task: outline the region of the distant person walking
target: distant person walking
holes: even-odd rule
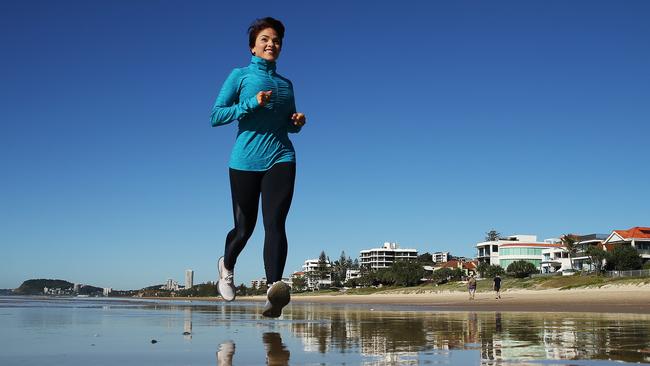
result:
[[[268,285],[267,298],[262,315],[270,317],[280,317],[283,307],[290,302],[289,286],[281,281],[286,259],[288,247],[285,224],[292,200],[296,171],[296,160],[294,148],[287,133],[298,133],[306,122],[305,114],[296,112],[292,82],[276,72],[276,63],[282,49],[285,26],[279,21],[270,17],[254,20],[248,31],[251,62],[247,67],[234,69],[226,79],[212,108],[211,123],[214,128],[238,120],[238,131],[236,140],[230,156],[229,173],[234,221],[234,227],[226,236],[224,255],[218,261],[218,291],[225,301],[235,300],[234,271],[237,259],[253,232],[257,218],[260,195],[262,200],[262,209],[265,234],[264,247],[264,265]]]
[[[468,280],[467,286],[468,288],[469,296],[469,300],[473,300],[475,298],[475,294],[477,285],[477,282],[475,276],[472,274]]]
[[[497,274],[496,274],[493,280],[493,288],[496,293],[496,299],[500,299],[501,279],[499,275]]]

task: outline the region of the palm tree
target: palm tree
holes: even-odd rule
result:
[[[573,269],[572,255],[576,253],[577,249],[577,248],[576,244],[579,240],[578,236],[574,234],[566,234],[561,236],[561,242],[565,249],[568,253],[569,260],[572,271]]]

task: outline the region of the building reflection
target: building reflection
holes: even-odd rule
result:
[[[596,359],[614,359],[629,362],[650,362],[650,354],[639,350],[650,350],[650,330],[647,317],[640,321],[635,321],[635,315],[576,314],[500,313],[441,313],[369,311],[352,308],[346,309],[327,308],[317,305],[306,305],[292,308],[290,327],[292,334],[301,340],[305,351],[322,353],[337,352],[343,353],[352,349],[358,350],[368,361],[364,364],[415,364],[421,362],[424,354],[435,354],[437,361],[451,356],[450,350],[476,349],[480,351],[481,365],[501,364],[505,361]]]
[[[184,318],[183,335],[186,340],[191,340],[192,338],[192,309],[191,307],[187,307],[183,310]]]
[[[358,306],[328,306],[320,304],[301,304],[289,306],[280,322],[261,320],[258,305],[242,305],[177,307],[182,310],[183,329],[188,340],[192,335],[193,311],[209,313],[207,324],[226,328],[239,327],[244,320],[266,329],[261,341],[267,351],[267,364],[280,365],[289,363],[290,350],[283,344],[280,334],[290,334],[301,342],[302,351],[324,354],[361,354],[363,365],[411,364],[437,362],[452,363],[453,350],[477,350],[481,365],[494,365],[515,361],[520,364],[528,361],[551,360],[583,360],[596,359],[632,362],[650,362],[650,318],[645,315],[626,314],[474,312],[374,311]],[[226,365],[232,361],[235,347],[233,342],[221,344],[217,355],[218,364]]]

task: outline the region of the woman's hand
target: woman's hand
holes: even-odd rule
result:
[[[304,114],[302,113],[295,113],[291,116],[291,120],[292,120],[294,125],[300,127],[302,127],[306,122],[306,118]]]
[[[260,106],[264,106],[265,105],[269,102],[272,92],[272,91],[268,90],[270,91],[260,91],[256,96],[257,101]]]

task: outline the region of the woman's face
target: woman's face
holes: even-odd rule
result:
[[[279,56],[282,46],[281,41],[276,32],[273,28],[265,28],[257,35],[254,46],[251,50],[253,54],[266,60],[271,61],[276,61]]]

